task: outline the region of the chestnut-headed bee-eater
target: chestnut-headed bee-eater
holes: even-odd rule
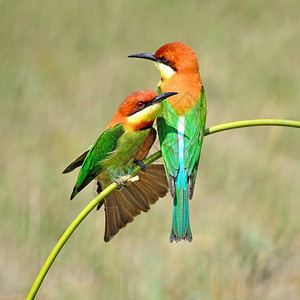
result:
[[[163,93],[171,91],[178,92],[178,94],[162,103],[162,107],[157,119],[157,125],[160,144],[171,195],[173,198],[173,216],[172,227],[170,237],[170,242],[183,240],[192,241],[192,235],[189,218],[189,201],[193,196],[205,126],[206,118],[206,99],[199,71],[199,67],[197,57],[193,49],[187,45],[181,42],[174,42],[163,45],[154,53],[141,53],[128,56],[133,57],[146,59],[154,61],[161,74],[161,78],[158,84],[158,92]]]
[[[142,161],[147,155],[156,137],[156,132],[152,125],[161,107],[163,100],[176,94],[172,92],[163,93],[158,95],[155,91],[144,90],[131,93],[122,103],[111,121],[97,140],[90,148],[71,163],[62,173],[68,173],[81,166],[77,180],[71,196],[71,200],[87,185],[96,178],[98,187],[97,192],[99,193],[113,181],[118,183],[119,189],[112,192],[99,204],[98,210],[104,202],[105,214],[105,232],[104,239],[107,243],[114,235],[137,215],[142,211],[146,212],[149,208],[150,204],[154,204],[159,198],[165,196],[168,191],[168,185],[163,165],[152,164],[146,168]],[[126,183],[121,186],[120,176],[124,178],[132,173],[134,164],[140,165],[144,172],[140,172],[138,176],[133,178]]]

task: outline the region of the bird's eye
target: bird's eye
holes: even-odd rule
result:
[[[136,106],[138,106],[136,107],[140,109],[143,108],[145,104],[143,102],[139,101]]]
[[[166,64],[170,63],[169,62],[169,60],[167,58],[163,56],[164,57],[161,57],[162,62]]]

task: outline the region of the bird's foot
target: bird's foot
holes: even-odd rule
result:
[[[116,183],[117,183],[118,186],[117,189],[121,189],[124,184],[119,178],[113,178],[112,181]]]
[[[134,163],[140,167],[142,172],[145,172],[146,170],[146,165],[142,162],[144,161],[138,160],[134,161]]]
[[[123,176],[119,178],[113,178],[112,181],[116,183],[117,183],[118,186],[117,189],[121,189],[124,184],[127,183],[131,183],[135,182],[139,180],[139,176],[137,175],[133,177],[129,176],[130,175],[127,175]]]

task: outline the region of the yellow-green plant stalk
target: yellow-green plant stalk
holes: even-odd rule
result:
[[[115,189],[118,187],[118,183],[113,182],[91,201],[80,213],[74,220],[67,229],[61,237],[53,249],[50,254],[39,273],[26,299],[34,299],[37,292],[47,273],[58,254],[68,239],[75,230],[86,216],[106,197]],[[280,119],[255,119],[253,120],[247,120],[232,122],[227,123],[214,126],[206,129],[204,135],[206,136],[215,133],[231,129],[246,127],[259,126],[284,126],[291,127],[300,128],[300,121]],[[161,151],[158,151],[143,161],[146,166],[152,163],[157,160],[161,157]],[[133,170],[132,177],[134,176],[141,170],[139,166],[136,166]]]

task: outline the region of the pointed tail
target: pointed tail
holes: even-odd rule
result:
[[[180,174],[180,172],[176,178],[171,177],[173,188],[173,212],[172,227],[170,237],[171,244],[173,241],[178,242],[181,240],[185,240],[192,243],[192,234],[190,225],[189,214],[189,193],[188,182],[187,178],[179,176],[183,174]]]

